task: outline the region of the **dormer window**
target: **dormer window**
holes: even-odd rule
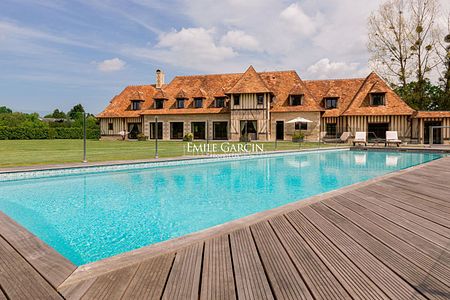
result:
[[[223,97],[219,97],[215,98],[215,107],[217,108],[221,108],[225,107],[225,98]]]
[[[324,101],[324,105],[326,109],[332,109],[337,108],[338,98],[334,97],[329,97],[331,98],[325,98]]]
[[[371,93],[370,96],[370,105],[373,106],[384,106],[385,104],[385,93]]]
[[[264,94],[260,93],[261,94],[256,94],[257,100],[257,105],[263,105],[264,103]]]
[[[233,105],[238,106],[240,105],[240,94],[234,94],[233,97]]]
[[[194,107],[197,108],[202,108],[203,106],[203,98],[194,98]]]
[[[157,109],[163,109],[164,104],[164,100],[162,99],[155,99],[154,104],[154,108]]]
[[[183,98],[177,98],[176,101],[176,107],[179,108],[177,109],[184,108],[185,103],[185,99]]]
[[[139,100],[132,100],[131,103],[131,110],[140,110],[141,108],[141,101]]]
[[[298,106],[302,105],[303,95],[290,95],[290,105],[293,106]]]

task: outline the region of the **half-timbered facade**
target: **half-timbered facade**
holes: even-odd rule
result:
[[[251,66],[243,73],[184,76],[177,76],[168,84],[164,84],[164,73],[158,70],[156,74],[156,85],[128,86],[118,95],[113,98],[105,110],[98,115],[100,119],[102,138],[115,138],[125,133],[127,139],[135,139],[140,134],[150,139],[179,140],[191,132],[196,140],[237,140],[244,139],[265,141],[270,140],[289,140],[296,131],[303,132],[306,140],[315,141],[326,135],[335,137],[344,132],[366,131],[369,138],[384,138],[386,130],[396,130],[402,140],[415,143],[428,143],[430,128],[434,126],[433,143],[450,143],[450,128],[439,128],[435,126],[450,126],[450,112],[417,112],[407,105],[377,74],[372,72],[365,78],[326,80],[302,80],[295,71],[258,72]],[[292,123],[288,121],[301,117],[309,121],[304,123]]]

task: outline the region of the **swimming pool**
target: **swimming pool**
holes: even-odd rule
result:
[[[133,166],[128,169],[124,166],[117,168],[102,167],[100,172],[82,170],[74,171],[55,171],[54,176],[50,173],[34,173],[37,178],[10,180],[0,182],[0,209],[77,265],[92,262],[121,253],[190,233],[325,192],[439,158],[442,154],[368,151],[328,150],[313,152],[258,156],[235,159],[210,159]],[[78,174],[64,174],[69,172]]]

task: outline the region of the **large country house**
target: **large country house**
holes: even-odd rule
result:
[[[354,133],[358,131],[368,132],[369,137],[384,138],[387,130],[397,131],[401,139],[414,143],[428,143],[429,126],[450,126],[450,112],[432,112],[416,111],[407,105],[376,73],[372,72],[365,78],[326,80],[302,80],[295,71],[256,72],[251,65],[244,73],[183,76],[177,76],[168,84],[164,84],[164,72],[156,70],[156,84],[126,87],[120,94],[114,97],[104,111],[99,114],[102,138],[116,138],[125,132],[128,139],[135,139],[139,134],[144,135],[150,139],[180,140],[190,131],[196,140],[239,140],[244,136],[252,140],[290,140],[294,131],[302,131],[308,141],[316,141],[324,135],[335,136],[347,131]],[[434,143],[450,143],[450,129],[436,129],[433,135]],[[304,122],[291,123],[290,121],[299,117],[303,118]]]

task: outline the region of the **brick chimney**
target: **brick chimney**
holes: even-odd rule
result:
[[[156,72],[156,88],[159,89],[164,85],[164,74],[165,76],[164,72],[159,69],[157,69]]]

